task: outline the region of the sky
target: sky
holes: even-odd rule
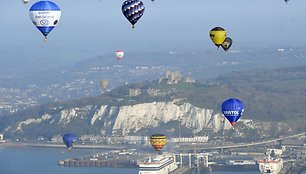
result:
[[[121,11],[122,0],[53,0],[62,9],[62,17],[57,27],[49,34],[47,44],[43,40],[43,36],[35,27],[30,20],[28,10],[35,1],[31,0],[29,4],[24,5],[21,0],[0,0],[0,20],[1,24],[0,33],[0,63],[5,63],[7,59],[14,59],[14,57],[22,57],[30,61],[36,61],[44,58],[59,64],[72,63],[76,61],[87,59],[103,54],[113,52],[118,49],[122,49],[126,51],[155,51],[171,49],[192,49],[199,50],[216,49],[209,37],[209,31],[216,26],[220,26],[227,30],[227,35],[231,37],[234,43],[232,49],[241,49],[245,47],[302,47],[306,38],[306,33],[302,31],[306,28],[306,0],[290,0],[287,5],[283,0],[210,0],[154,0],[142,0],[146,8],[144,14],[136,25],[135,29],[132,29],[130,23],[126,20]]]

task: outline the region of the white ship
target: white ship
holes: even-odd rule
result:
[[[137,174],[168,174],[176,170],[178,167],[176,163],[175,156],[171,154],[161,154],[163,155],[158,155],[154,158],[153,159],[149,158],[148,160],[138,162],[137,164],[139,165],[139,173]]]
[[[270,156],[270,153],[268,153],[268,157],[267,159],[259,160],[258,159],[259,169],[260,170],[262,174],[278,174],[281,170],[283,167],[283,160],[279,156],[273,157]]]

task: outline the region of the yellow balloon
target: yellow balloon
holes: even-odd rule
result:
[[[100,86],[104,89],[106,89],[108,85],[108,80],[100,80]]]
[[[219,48],[220,46],[224,41],[226,37],[226,31],[221,27],[217,27],[213,28],[210,32],[210,37],[214,44]]]
[[[150,137],[150,142],[153,148],[158,152],[163,148],[166,143],[166,141],[167,137],[165,135],[161,134],[155,134]]]

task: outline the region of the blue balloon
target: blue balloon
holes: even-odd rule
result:
[[[77,139],[77,136],[75,134],[71,133],[66,133],[68,134],[64,134],[63,139],[63,141],[68,148],[70,150],[73,146],[75,143]]]
[[[39,1],[32,5],[29,11],[30,17],[33,23],[41,33],[45,36],[45,40],[47,39],[47,35],[51,32],[58,23],[61,15],[61,11],[59,7],[54,3],[50,1]]]
[[[142,2],[138,0],[127,0],[123,3],[122,8],[122,12],[124,15],[132,25],[134,29],[134,26],[137,22],[142,16],[144,12],[145,8]]]
[[[229,100],[224,101],[221,107],[222,112],[227,119],[231,124],[233,127],[239,119],[243,113],[244,111],[244,107],[243,103],[239,100],[234,98],[227,99]]]

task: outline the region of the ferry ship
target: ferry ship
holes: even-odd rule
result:
[[[161,154],[163,155],[158,155],[154,158],[153,159],[149,158],[148,160],[142,161],[137,162],[137,163],[139,167],[139,173],[137,174],[169,174],[174,171],[178,168],[178,166],[175,159],[175,156],[171,154]]]
[[[267,159],[259,160],[258,159],[259,169],[260,170],[262,174],[278,174],[281,170],[283,167],[283,159],[279,157],[273,157],[272,159],[269,152]]]
[[[258,160],[259,167],[260,171],[264,174],[278,174],[281,170],[283,167],[283,161],[280,157],[280,159],[276,159],[268,160],[267,159],[263,160]]]

